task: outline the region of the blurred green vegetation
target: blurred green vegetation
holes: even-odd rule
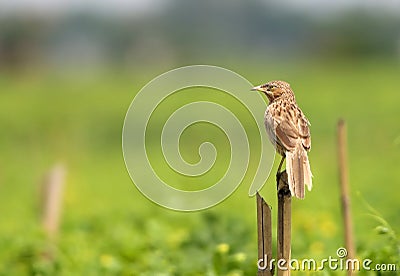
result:
[[[306,7],[298,8],[310,1],[299,1],[298,5],[289,4],[290,1],[266,1],[250,0],[245,2],[225,0],[215,1],[199,1],[171,0],[160,3],[154,0],[147,2],[152,8],[142,14],[128,8],[122,13],[114,10],[122,4],[105,1],[101,3],[110,8],[102,13],[100,7],[91,3],[79,5],[71,9],[60,8],[59,13],[38,4],[43,10],[37,13],[27,10],[14,13],[5,11],[0,12],[0,69],[18,69],[32,66],[49,67],[61,70],[68,68],[74,70],[78,69],[115,65],[127,68],[159,68],[161,64],[173,65],[202,64],[213,63],[217,60],[235,60],[240,57],[255,61],[266,57],[286,61],[296,58],[306,57],[332,59],[399,58],[399,30],[400,20],[398,7],[391,9],[392,1],[386,0],[380,5],[332,3],[314,3],[311,9]]]
[[[0,138],[0,207],[1,213],[0,236],[0,275],[225,275],[254,275],[256,271],[256,232],[255,199],[247,196],[249,183],[243,183],[234,194],[217,206],[201,212],[183,213],[167,210],[149,201],[133,185],[125,169],[121,146],[121,134],[124,117],[131,101],[143,85],[162,72],[146,71],[129,73],[115,71],[76,75],[63,75],[59,73],[36,70],[20,74],[4,73],[0,76],[0,124],[2,131]],[[294,63],[277,63],[273,66],[261,66],[243,62],[227,68],[241,74],[256,85],[274,79],[284,79],[291,83],[301,107],[311,121],[312,147],[310,158],[314,179],[314,187],[304,201],[293,200],[293,233],[292,258],[321,258],[335,255],[336,250],[343,245],[336,153],[335,127],[339,117],[346,119],[348,128],[349,164],[355,234],[358,256],[371,258],[380,262],[399,262],[398,240],[394,238],[400,229],[398,193],[400,154],[399,64],[392,61],[373,60],[344,62],[324,61],[315,62],[298,60]],[[58,237],[54,242],[48,241],[41,229],[39,211],[39,190],[43,175],[54,163],[62,162],[68,170],[61,227]],[[261,193],[272,206],[276,206],[274,179],[269,179]],[[187,133],[182,142],[189,160],[197,157],[190,142],[195,133]],[[368,216],[371,212],[362,198],[379,211],[390,227]],[[222,136],[216,144],[225,142]]]

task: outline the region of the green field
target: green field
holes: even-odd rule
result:
[[[255,199],[248,197],[249,178],[227,199],[209,210],[184,213],[165,209],[148,200],[133,185],[125,168],[121,146],[122,126],[126,111],[135,95],[148,81],[171,68],[137,73],[99,72],[80,76],[35,72],[25,72],[21,74],[1,73],[0,78],[0,124],[2,131],[0,137],[0,275],[255,275],[257,252]],[[400,180],[400,107],[400,68],[398,63],[377,61],[354,63],[334,62],[301,62],[266,68],[249,64],[233,67],[223,66],[242,75],[256,85],[274,79],[283,79],[291,82],[299,104],[311,122],[312,150],[309,156],[314,177],[314,188],[304,201],[293,200],[293,230],[292,257],[321,259],[336,255],[336,250],[344,245],[341,220],[336,147],[336,125],[338,118],[346,118],[348,129],[349,165],[354,229],[358,258],[370,258],[376,263],[397,263],[399,270],[400,244],[392,234],[400,231],[400,211],[398,187]],[[67,169],[67,175],[61,225],[58,236],[52,243],[45,237],[40,222],[40,184],[45,173],[56,163],[63,163]],[[272,206],[276,206],[274,178],[270,178],[261,193]],[[197,156],[189,139],[196,132],[188,133],[183,146],[186,150],[189,159]],[[368,204],[373,207],[391,228],[374,218]],[[345,274],[341,272],[324,271],[321,275]],[[218,142],[224,148],[222,137]],[[208,187],[203,181],[201,188]]]

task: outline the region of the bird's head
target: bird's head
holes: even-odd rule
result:
[[[277,80],[275,81],[271,81],[265,84],[254,87],[250,90],[257,91],[264,93],[268,98],[270,102],[284,95],[293,95],[293,93],[288,82],[282,81]]]

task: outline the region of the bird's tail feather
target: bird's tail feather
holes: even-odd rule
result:
[[[288,176],[289,188],[291,192],[292,196],[296,196],[298,198],[303,199],[305,194],[305,185],[307,185],[309,191],[312,187],[312,175],[308,159],[307,153],[300,143],[292,152],[286,151],[286,168]]]

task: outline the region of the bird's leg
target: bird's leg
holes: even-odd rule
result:
[[[281,173],[280,171],[282,166],[285,159],[285,156],[282,156],[280,163],[278,167],[278,168],[276,176],[278,180],[279,180]]]

